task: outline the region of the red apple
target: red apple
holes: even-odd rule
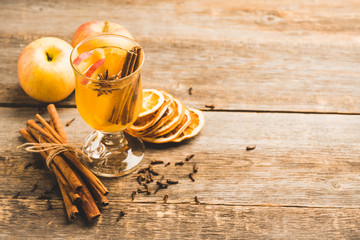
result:
[[[72,49],[70,44],[61,39],[52,37],[45,37],[34,41],[27,45],[23,50],[18,60],[18,75],[21,86],[26,93],[31,97],[37,100],[45,102],[57,102],[63,100],[73,92],[75,85],[74,74],[69,60]]]
[[[105,60],[104,58],[99,60],[92,65],[91,66],[86,72],[84,75],[88,78],[96,78],[97,74],[95,75],[93,74],[97,71],[99,73],[101,73],[100,67],[104,65]],[[84,78],[81,83],[84,85],[86,85],[88,83],[88,79]]]
[[[127,37],[131,39],[134,39],[130,32],[127,29],[120,25],[116,23],[105,21],[93,21],[82,24],[78,29],[77,29],[73,37],[72,46],[74,47],[80,42],[90,37],[91,37],[105,33],[118,34]]]
[[[73,61],[73,64],[77,66],[86,59],[87,59],[95,54],[92,52],[85,52],[81,54]]]

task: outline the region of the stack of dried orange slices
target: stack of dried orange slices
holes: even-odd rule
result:
[[[134,124],[126,129],[129,134],[140,137],[142,140],[153,143],[181,142],[185,139],[191,138],[198,134],[204,125],[205,120],[202,111],[195,109],[185,107],[181,101],[170,94],[162,90],[148,89],[143,89],[143,103],[141,111],[137,119]]]

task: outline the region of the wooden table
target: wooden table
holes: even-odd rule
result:
[[[0,12],[1,25],[0,34],[0,126],[0,239],[30,238],[101,239],[294,239],[358,239],[360,219],[360,66],[360,4],[353,0],[253,1],[212,1],[200,0],[178,1],[69,1],[23,1],[3,0]],[[102,215],[96,224],[89,225],[81,218],[71,225],[67,221],[60,193],[56,189],[52,194],[53,210],[48,210],[47,201],[35,199],[42,193],[52,188],[56,182],[54,176],[42,165],[40,157],[17,148],[23,141],[17,131],[45,105],[31,99],[21,89],[17,75],[17,60],[23,48],[33,40],[46,36],[55,36],[71,42],[72,36],[78,26],[86,21],[103,19],[120,23],[130,30],[144,48],[146,55],[143,77],[143,87],[165,89],[182,100],[187,106],[203,108],[206,103],[216,105],[214,111],[205,111],[206,125],[199,136],[182,144],[146,145],[146,156],[141,166],[147,166],[152,159],[172,162],[168,168],[157,166],[158,171],[181,182],[157,194],[137,196],[132,203],[130,195],[138,187],[135,173],[122,178],[102,180],[110,190],[109,199],[112,203],[102,210]],[[64,122],[76,117],[74,123],[65,129],[72,142],[81,142],[91,130],[78,115],[73,95],[58,104],[60,116]],[[193,152],[196,156],[182,167],[172,165]],[[200,169],[192,183],[187,175],[195,162]],[[119,210],[125,210],[128,214],[117,222]],[[246,146],[256,144],[256,150],[246,151]],[[168,204],[162,203],[165,192],[169,195]],[[201,202],[200,206],[194,203],[195,194]],[[25,169],[29,163],[38,164]],[[39,187],[32,192],[35,183]],[[192,95],[187,94],[192,86]]]

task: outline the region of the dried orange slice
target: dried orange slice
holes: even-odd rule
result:
[[[137,119],[132,126],[129,127],[130,130],[135,132],[139,132],[139,135],[143,135],[141,132],[146,130],[147,133],[148,128],[149,128],[162,119],[163,119],[165,113],[168,112],[169,107],[173,100],[172,96],[168,94],[164,94],[164,98],[165,98],[164,102],[156,112],[147,115],[142,117],[138,117]]]
[[[179,124],[173,129],[169,132],[163,135],[162,135],[155,137],[142,137],[143,140],[148,142],[155,143],[165,143],[170,142],[177,138],[188,126],[191,122],[191,117],[190,112],[188,109],[184,109],[184,114],[181,120],[180,124]]]
[[[173,96],[173,101],[175,106],[173,107],[175,112],[173,117],[168,120],[167,122],[163,123],[163,125],[150,135],[151,134],[146,134],[147,137],[155,137],[167,134],[168,133],[174,129],[181,123],[184,116],[186,107],[184,105],[180,100],[174,97]],[[169,108],[171,107],[170,105]]]
[[[140,134],[140,135],[145,136],[151,136],[160,128],[166,123],[168,122],[176,116],[175,114],[177,113],[176,108],[176,104],[174,100],[173,101],[173,96],[168,93],[164,91],[160,90],[164,95],[165,97],[165,99],[171,99],[169,104],[168,107],[165,112],[161,117],[161,118],[155,121],[154,124],[153,124]]]
[[[142,108],[138,116],[138,117],[142,117],[146,116],[155,112],[161,107],[165,100],[164,96],[160,91],[153,89],[144,89],[143,92],[143,101]]]
[[[191,138],[197,135],[203,127],[205,122],[205,119],[203,115],[202,111],[196,109],[190,108],[187,109],[190,111],[191,118],[191,122],[188,126],[177,138],[172,141],[175,142],[180,142],[184,140],[185,139]]]

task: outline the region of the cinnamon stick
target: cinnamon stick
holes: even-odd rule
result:
[[[53,163],[51,167],[52,169],[52,170],[56,176],[59,184],[61,183],[64,187],[73,204],[78,204],[80,201],[80,195],[72,190],[71,188],[65,179],[62,174],[56,166]]]
[[[129,118],[129,113],[123,110],[127,109],[126,105],[132,104],[128,98],[133,95],[134,90],[135,86],[134,82],[136,82],[137,81],[133,81],[133,83],[125,87],[123,96],[122,101],[117,101],[120,103],[116,105],[115,106],[110,117],[109,121],[114,124],[118,124],[120,123],[124,125],[127,123],[127,119]],[[136,46],[127,53],[123,67],[121,76],[122,78],[130,75],[135,71],[137,70],[141,62],[143,56],[142,49],[141,47],[137,46]]]
[[[48,112],[52,122],[53,122],[55,127],[54,128],[59,135],[61,136],[65,143],[68,143],[68,140],[64,130],[64,128],[57,111],[54,104],[49,104],[47,107]]]
[[[80,205],[82,208],[89,222],[91,222],[93,221],[100,216],[100,212],[99,209],[96,204],[93,197],[90,192],[83,180],[82,180],[80,176],[78,176],[80,180],[84,186],[79,193],[81,198],[81,202]]]
[[[77,177],[73,171],[62,157],[58,155],[56,155],[53,159],[53,161],[60,170],[67,181],[72,188],[75,192],[80,190],[82,187],[82,185]],[[40,134],[35,130],[33,128],[29,128],[29,130],[34,137],[36,139],[41,143],[50,143],[43,138],[42,138]]]
[[[104,206],[110,205],[109,204],[109,202],[105,195],[104,195],[91,183],[89,183],[89,189],[91,192],[95,200],[100,204]]]
[[[82,174],[88,181],[93,182],[96,187],[105,195],[109,192],[108,191],[107,189],[95,175],[83,165],[77,157],[72,153],[68,151],[62,153],[62,155],[72,163]],[[47,130],[49,130],[51,134],[49,137],[53,142],[54,143],[60,143],[64,144],[65,143],[61,136],[38,114],[37,113],[36,117],[44,126]],[[42,134],[47,134],[48,137],[49,134],[45,132],[47,131],[42,131],[46,133]],[[55,113],[52,117],[56,117]],[[66,135],[64,131],[63,133],[65,135]]]
[[[49,130],[53,137],[59,142],[56,143],[65,143],[65,140],[57,133],[55,129],[50,126],[39,114],[36,114],[35,116],[46,129]],[[55,125],[55,120],[54,123]]]
[[[57,178],[59,185],[63,198],[65,206],[69,221],[72,222],[75,220],[77,213],[78,215],[78,210],[77,208],[70,199],[68,195],[68,193],[65,189],[64,183],[61,181],[59,181],[59,174],[62,174],[53,169],[58,169],[53,165],[55,164],[51,164],[52,168]],[[37,143],[37,142],[30,134],[26,129],[20,129],[19,131],[26,141],[32,143]],[[48,158],[47,157],[47,153],[45,152],[39,152],[44,159]]]
[[[128,51],[126,55],[123,67],[121,73],[121,78],[125,78],[123,77],[127,76],[129,70],[129,66],[131,65],[132,52],[130,51]]]
[[[76,217],[79,212],[77,207],[73,203],[68,195],[67,191],[66,190],[64,185],[58,179],[57,178],[60,189],[61,192],[63,197],[63,200],[67,214],[69,221],[71,222],[75,221]]]
[[[37,124],[34,120],[31,119],[27,121],[26,125],[30,131],[31,128],[32,129],[33,129],[39,133],[42,136],[49,142],[56,143],[61,143],[56,139],[54,138],[49,131],[46,131],[38,125]]]

